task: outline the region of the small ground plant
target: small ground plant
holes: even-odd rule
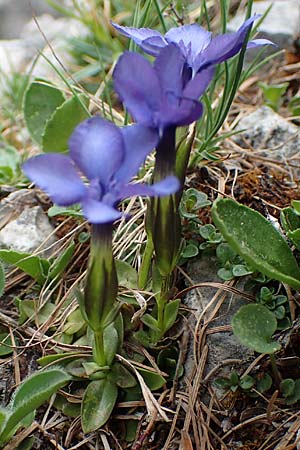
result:
[[[236,32],[226,33],[230,2],[220,0],[220,34],[212,34],[208,2],[204,1],[192,24],[179,15],[180,5],[163,6],[157,1],[138,1],[133,11],[130,2],[72,1],[70,7],[48,0],[59,12],[85,24],[91,33],[87,41],[72,41],[74,53],[83,67],[70,78],[56,67],[63,85],[54,85],[50,80],[25,78],[14,80],[20,88],[15,107],[20,108],[35,151],[21,160],[19,151],[4,140],[0,160],[0,183],[7,185],[34,185],[48,195],[53,204],[48,209],[48,215],[66,225],[69,221],[75,226],[61,236],[62,248],[50,257],[1,249],[0,256],[3,263],[15,266],[33,280],[26,294],[14,298],[20,325],[35,322],[41,335],[53,343],[52,351],[41,355],[37,362],[41,368],[22,382],[8,404],[0,409],[0,443],[5,446],[22,427],[28,429],[34,424],[35,411],[48,400],[66,415],[80,418],[80,426],[84,435],[102,430],[114,414],[116,405],[145,406],[151,419],[169,422],[172,412],[155,393],[163,387],[173,390],[183,373],[182,349],[176,340],[179,320],[187,320],[187,314],[181,304],[176,285],[176,271],[178,266],[203,253],[214,249],[220,265],[218,276],[226,282],[242,276],[265,277],[283,283],[296,290],[300,288],[300,268],[289,244],[261,214],[229,198],[219,198],[214,202],[196,188],[185,189],[186,174],[205,158],[212,161],[222,140],[235,133],[220,132],[240,84],[257,68],[257,59],[244,69],[243,62],[247,48],[257,47],[261,55],[264,47],[274,45],[266,39],[253,39],[256,24],[263,18],[251,14],[252,1],[248,2],[245,21]],[[288,327],[293,319],[289,297],[263,285],[257,295],[257,301],[241,308],[233,318],[232,329],[242,343],[257,352],[269,354],[275,382],[288,405],[299,401],[299,378],[281,378],[274,355],[281,348],[273,334]],[[272,387],[271,376],[240,376],[234,371],[231,376],[219,378],[218,386],[235,392],[241,389],[249,395],[262,394]],[[282,222],[288,238],[299,251],[299,214],[295,205],[282,211]],[[1,333],[1,355],[13,353],[16,343],[5,328]],[[128,441],[134,440],[141,413],[127,421],[124,432]],[[279,107],[282,91],[274,93],[263,86],[265,96],[275,109]],[[200,218],[201,209],[211,207],[213,223],[204,223]],[[25,434],[14,448],[29,448],[32,442]],[[0,264],[0,296],[5,292],[5,270]],[[135,450],[142,448],[143,442],[136,442]]]

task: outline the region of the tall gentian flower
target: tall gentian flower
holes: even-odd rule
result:
[[[91,248],[88,271],[85,287],[82,310],[87,322],[94,332],[94,359],[101,367],[107,364],[103,340],[103,332],[113,311],[118,287],[116,271],[112,251],[112,240],[113,222],[121,217],[121,212],[116,208],[119,201],[128,197],[136,195],[167,195],[176,191],[180,185],[176,177],[170,177],[150,186],[142,184],[128,184],[132,177],[136,174],[146,157],[155,146],[158,138],[156,131],[139,124],[122,128],[98,117],[94,117],[80,124],[73,133],[69,142],[70,152],[69,156],[55,153],[39,155],[28,160],[23,166],[24,172],[33,182],[46,191],[56,204],[66,206],[76,203],[81,203],[85,217],[93,224]],[[81,174],[90,182],[86,184],[82,179]]]
[[[185,80],[184,74],[185,58],[178,44],[172,43],[161,50],[153,65],[146,59],[137,53],[125,52],[120,58],[116,65],[113,75],[115,89],[133,118],[139,123],[157,129],[160,136],[160,140],[156,148],[156,159],[154,173],[154,182],[158,182],[166,177],[175,174],[176,148],[175,139],[176,127],[190,124],[195,121],[201,116],[203,109],[198,99],[204,92],[213,76],[213,68],[205,69],[191,80]],[[176,263],[180,242],[180,220],[175,197],[171,195],[161,199],[153,199],[148,216],[148,222],[151,226],[151,234],[153,241],[159,269],[163,275],[170,274]]]
[[[122,34],[131,39],[147,53],[153,56],[158,56],[161,50],[171,43],[176,43],[180,48],[185,60],[186,66],[190,71],[190,76],[193,77],[200,71],[210,66],[223,62],[237,54],[241,49],[246,37],[252,26],[254,21],[258,19],[261,15],[255,15],[245,21],[241,27],[236,32],[220,35],[213,37],[212,33],[195,23],[193,24],[172,28],[163,36],[158,31],[147,28],[137,28],[122,26],[112,23],[115,28]],[[250,40],[247,46],[249,48],[272,44],[270,40],[263,39]]]

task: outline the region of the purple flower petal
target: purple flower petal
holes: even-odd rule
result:
[[[121,213],[113,207],[101,202],[87,196],[82,200],[83,214],[90,223],[95,224],[108,223],[113,222],[118,219],[122,217],[122,213]]]
[[[125,147],[125,158],[122,165],[115,175],[115,179],[123,183],[129,182],[132,177],[136,175],[139,169],[147,156],[156,145],[158,141],[158,132],[153,128],[149,128],[139,124],[135,125],[129,126],[120,129],[123,135]]]
[[[172,194],[178,191],[180,187],[180,182],[178,178],[174,176],[168,176],[163,180],[159,182],[153,184],[151,187],[155,193],[154,195],[159,196],[163,196]]]
[[[161,90],[157,76],[150,62],[138,54],[131,52],[125,52],[119,59],[116,65],[113,75],[115,89],[120,97],[135,120],[146,126],[153,126],[153,112],[159,109]]]
[[[164,196],[172,194],[179,190],[180,186],[179,180],[174,176],[168,176],[163,180],[159,182],[152,185],[148,185],[140,183],[132,184],[127,185],[122,187],[122,197],[123,199],[137,195],[142,196],[147,196],[151,197],[156,196]]]
[[[166,34],[165,38],[169,43],[172,42],[179,44],[182,42],[187,53],[185,55],[188,63],[192,68],[194,60],[198,54],[204,50],[209,44],[211,40],[212,33],[206,30],[197,24],[192,24],[190,25],[186,25],[170,29]]]
[[[246,21],[236,32],[220,35],[212,38],[211,43],[206,47],[204,51],[199,54],[195,61],[194,67],[194,71],[199,71],[209,66],[210,65],[214,65],[223,62],[228,59],[236,55],[241,49],[248,32],[251,28],[254,21],[260,17],[259,15],[255,15]]]
[[[125,150],[122,135],[118,127],[112,123],[98,117],[94,117],[86,120],[76,127],[69,141],[70,155],[78,167],[89,180],[97,178],[101,180],[105,185],[108,182],[112,175],[120,166],[125,155]]]
[[[158,56],[161,50],[168,45],[168,42],[161,36],[154,36],[143,40],[140,46],[145,52],[153,56]]]
[[[277,45],[271,41],[267,39],[256,39],[249,41],[247,44],[247,49],[259,47],[258,46],[270,45],[278,47],[277,46]]]
[[[199,101],[192,99],[181,99],[180,106],[176,106],[172,107],[169,105],[162,105],[161,112],[161,121],[162,128],[170,126],[184,126],[188,125],[192,123],[200,118],[203,112],[203,106]]]
[[[177,97],[181,95],[182,91],[183,84],[182,77],[182,73],[185,59],[179,47],[175,44],[170,44],[165,48],[161,51],[154,64],[154,68],[156,72],[160,82],[161,87],[163,92],[170,92]]]
[[[46,191],[55,203],[62,206],[68,206],[80,202],[82,198],[86,195],[87,189],[81,179],[69,157],[64,155],[51,153],[51,154],[40,155],[29,159],[23,165],[23,170],[27,177],[42,189]]]
[[[206,90],[214,75],[215,69],[216,68],[213,66],[206,69],[202,70],[192,79],[187,83],[183,91],[183,97],[198,99]]]
[[[115,29],[123,35],[127,37],[132,39],[136,44],[142,47],[145,51],[153,56],[157,56],[162,47],[167,45],[166,41],[158,31],[147,28],[138,28],[123,26],[121,26],[113,22],[111,22]]]

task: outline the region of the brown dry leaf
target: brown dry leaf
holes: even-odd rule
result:
[[[181,437],[180,450],[194,450],[193,447],[191,439],[187,431],[184,428],[181,433]]]

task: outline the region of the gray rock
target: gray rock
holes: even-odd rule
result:
[[[42,15],[38,20],[40,28],[45,35],[43,36],[33,20],[24,27],[22,34],[24,41],[38,49],[42,50],[42,55],[40,55],[31,73],[33,77],[39,77],[61,82],[61,79],[55,70],[51,67],[51,63],[61,71],[63,71],[62,66],[68,70],[74,64],[74,60],[70,52],[70,45],[67,39],[76,38],[85,38],[89,33],[88,28],[78,21],[66,18],[53,19],[50,15]],[[51,49],[45,39],[45,38],[51,45]],[[66,29],[68,32],[66,36]]]
[[[186,305],[194,310],[195,318],[198,319],[201,317],[203,326],[208,322],[206,338],[206,343],[209,349],[205,376],[214,369],[218,368],[209,381],[211,381],[222,374],[224,376],[232,371],[234,364],[226,364],[226,360],[236,359],[241,362],[235,366],[238,368],[252,358],[253,352],[241,344],[231,331],[218,330],[212,332],[213,329],[230,325],[233,316],[241,306],[248,303],[247,300],[230,293],[225,295],[225,299],[211,322],[213,311],[220,299],[220,295],[214,303],[212,301],[218,289],[211,287],[202,287],[197,290],[193,290],[188,293],[184,301]],[[189,277],[193,280],[193,284],[208,282],[215,282],[222,283],[217,274],[218,267],[216,258],[210,257],[204,257],[188,265],[188,271]],[[189,379],[192,375],[194,367],[194,358],[193,351],[190,349],[185,365],[185,372]],[[221,395],[222,391],[215,389],[217,396]]]
[[[279,0],[273,1],[267,0],[265,1],[257,1],[253,3],[252,11],[256,14],[264,14],[269,7],[272,6],[270,11],[262,23],[259,28],[259,33],[258,37],[269,39],[281,48],[289,48],[299,36],[300,32],[300,4],[299,0]],[[243,23],[245,16],[244,12],[235,16],[233,20],[229,22],[228,31],[235,31]],[[273,47],[273,51],[277,49]]]
[[[38,16],[45,13],[50,13],[53,15],[57,15],[54,9],[49,6],[46,1],[38,0],[17,0],[0,0],[0,39],[13,39],[18,38],[23,27],[32,17],[33,13]]]
[[[44,212],[41,206],[32,206],[36,204],[33,192],[25,189],[11,194],[0,203],[0,224],[1,228],[0,235],[0,247],[22,252],[31,253],[42,245],[44,249],[55,243],[57,239],[53,233],[54,229],[47,216]]]
[[[242,147],[251,146],[255,152],[259,152],[260,155],[284,161],[299,155],[300,149],[300,140],[299,127],[287,121],[283,117],[276,113],[269,107],[263,106],[241,119],[236,129],[239,130],[245,130],[234,138],[237,143]]]
[[[33,59],[36,54],[36,48],[26,42],[19,39],[12,40],[0,40],[0,50],[1,72],[0,77],[1,85],[5,87],[7,84],[7,78],[13,73],[18,73],[24,71],[28,63]]]
[[[48,78],[52,80],[60,80],[59,76],[44,57],[40,55],[32,68],[34,59],[41,53],[57,67],[59,65],[57,59],[68,69],[74,61],[68,50],[69,46],[67,39],[74,37],[83,37],[87,35],[89,31],[85,26],[78,21],[67,18],[60,18],[56,19],[47,14],[45,14],[36,18],[40,29],[32,18],[23,28],[20,34],[20,39],[6,40],[0,40],[0,59],[1,63],[0,86],[0,91],[6,89],[8,77],[13,73],[30,72],[32,76]],[[51,50],[48,44],[51,43]],[[53,55],[54,50],[55,56]]]
[[[12,192],[3,199],[0,204],[0,230],[4,227],[11,221],[17,218],[25,208],[28,208],[37,205],[37,200],[35,196],[35,191],[28,189],[20,189],[20,190]]]

